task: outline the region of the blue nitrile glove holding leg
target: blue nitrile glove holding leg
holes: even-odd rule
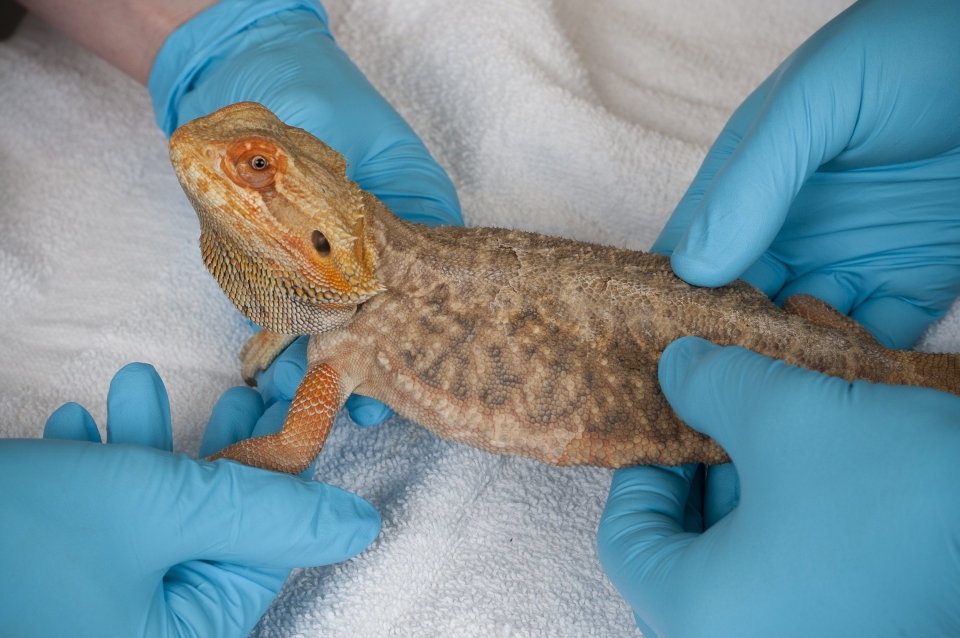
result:
[[[362,499],[335,487],[222,461],[210,463],[171,453],[172,436],[166,390],[152,366],[133,363],[116,374],[108,396],[108,445],[103,445],[91,416],[77,404],[66,404],[49,417],[42,440],[0,439],[0,544],[11,551],[0,552],[0,573],[17,576],[0,582],[0,636],[166,636],[246,636],[281,589],[292,567],[335,563],[359,553],[376,537],[381,523],[376,510]],[[218,401],[203,440],[206,455],[249,435],[264,408],[258,393],[247,388],[233,388]]]
[[[344,155],[348,163],[347,176],[380,199],[399,217],[428,225],[463,224],[459,204],[452,182],[410,127],[370,83],[335,42],[329,31],[325,9],[317,2],[309,0],[224,0],[178,28],[163,45],[152,68],[149,86],[158,123],[168,136],[181,124],[242,100],[263,103],[286,123],[307,130]],[[381,403],[357,395],[346,404],[355,422],[365,425],[378,423],[393,413]]]
[[[616,472],[598,534],[598,550],[604,570],[634,610],[645,636],[665,638],[680,636],[958,636],[960,630],[960,397],[931,389],[847,381],[790,366],[737,347],[723,348],[690,336],[674,342],[664,351],[659,368],[660,385],[677,414],[694,428],[712,437],[727,450],[740,473],[743,494],[737,508],[703,534],[684,532],[683,521],[691,468],[634,467]]]
[[[943,315],[960,291],[960,92],[960,3],[946,1],[911,3],[883,0],[857,3],[819,31],[786,60],[736,111],[708,154],[695,179],[652,249],[671,256],[675,274],[695,285],[719,286],[741,276],[779,303],[794,293],[811,293],[859,321],[888,347],[909,348],[928,324]],[[708,526],[736,507],[739,491],[733,466],[708,467],[703,513]]]

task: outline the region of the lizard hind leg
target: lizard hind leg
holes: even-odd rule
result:
[[[838,329],[853,333],[873,343],[880,344],[870,332],[854,319],[841,313],[826,302],[816,297],[806,294],[793,294],[782,303],[782,310],[805,319],[818,326]]]
[[[206,459],[212,461],[222,458],[236,461],[246,465],[284,473],[297,474],[307,469],[320,452],[333,424],[336,415],[350,393],[344,390],[340,374],[328,364],[320,364],[309,369],[294,396],[283,429],[273,434],[243,440]]]

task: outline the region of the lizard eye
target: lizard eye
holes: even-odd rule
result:
[[[311,237],[311,240],[314,247],[317,252],[321,257],[329,256],[331,248],[329,243],[324,234],[317,230],[313,230]]]
[[[236,168],[236,173],[246,184],[258,189],[268,188],[273,184],[276,174],[276,168],[269,157],[261,152],[254,152],[251,154],[243,155],[237,159]]]

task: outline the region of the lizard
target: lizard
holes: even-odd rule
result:
[[[885,349],[863,326],[815,297],[795,294],[778,307],[760,291],[741,280],[716,288],[693,287],[672,274],[669,257],[507,229],[420,226],[397,218],[382,202],[347,178],[343,156],[306,131],[288,126],[259,103],[237,103],[181,126],[169,140],[170,156],[182,188],[199,216],[202,259],[227,296],[246,317],[262,327],[241,349],[242,373],[248,383],[300,334],[310,334],[307,369],[280,432],[239,442],[213,456],[290,474],[302,472],[318,456],[338,411],[352,392],[375,398],[439,436],[495,453],[517,455],[556,465],[586,464],[614,468],[643,464],[724,463],[730,459],[717,443],[681,422],[661,392],[656,373],[663,348],[679,337],[693,334],[721,345],[737,345],[794,365],[850,380],[925,386],[960,394],[960,356]]]

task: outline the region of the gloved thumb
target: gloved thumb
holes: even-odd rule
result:
[[[669,256],[675,251],[691,220],[699,208],[705,192],[733,152],[737,150],[741,140],[762,107],[773,83],[773,75],[755,90],[737,109],[728,121],[705,157],[695,177],[649,251]]]
[[[658,613],[663,607],[659,602],[668,592],[674,565],[686,549],[700,534],[683,532],[683,522],[691,481],[696,471],[697,464],[676,467],[640,466],[616,471],[598,530],[597,545],[599,559],[607,576],[633,609],[645,636],[652,635],[658,624]]]
[[[684,337],[670,344],[662,353],[658,373],[661,389],[678,416],[691,427],[711,437],[726,450],[735,464],[741,483],[745,486],[757,475],[780,476],[779,467],[789,459],[793,461],[815,453],[818,430],[822,430],[822,440],[830,440],[830,425],[854,400],[851,394],[852,385],[846,380],[788,365],[737,346],[721,347],[696,337]],[[818,401],[810,401],[811,396],[821,397]]]
[[[829,35],[829,24],[788,58],[758,91],[770,89],[751,123],[737,123],[744,130],[743,137],[707,187],[672,255],[672,266],[677,275],[689,283],[704,286],[721,286],[739,277],[764,254],[782,226],[792,202],[803,184],[820,166],[843,150],[853,134],[860,106],[861,66],[856,64],[839,64],[838,60],[849,58],[848,52],[836,50],[838,45],[825,41]],[[769,295],[783,286],[786,272],[775,263],[767,263],[767,272],[751,271],[751,282]],[[833,91],[828,95],[813,88],[824,75],[832,78]],[[757,108],[749,100],[743,107]]]
[[[211,464],[191,462],[185,466],[186,473],[202,474],[184,480],[178,494],[176,509],[181,513],[179,527],[190,532],[183,534],[177,548],[180,560],[199,558],[266,567],[299,567],[331,564],[351,557],[366,548],[380,532],[380,518],[375,508],[361,498],[333,486],[286,476],[222,460]]]
[[[662,391],[677,414],[688,425],[712,438],[724,448],[740,470],[741,453],[749,441],[751,424],[764,421],[763,417],[757,418],[757,412],[765,410],[768,404],[777,402],[765,400],[771,388],[766,387],[771,367],[783,364],[738,347],[723,348],[705,340],[695,337],[684,337],[673,342],[664,351],[659,362],[658,377]],[[765,422],[776,423],[777,418]]]

